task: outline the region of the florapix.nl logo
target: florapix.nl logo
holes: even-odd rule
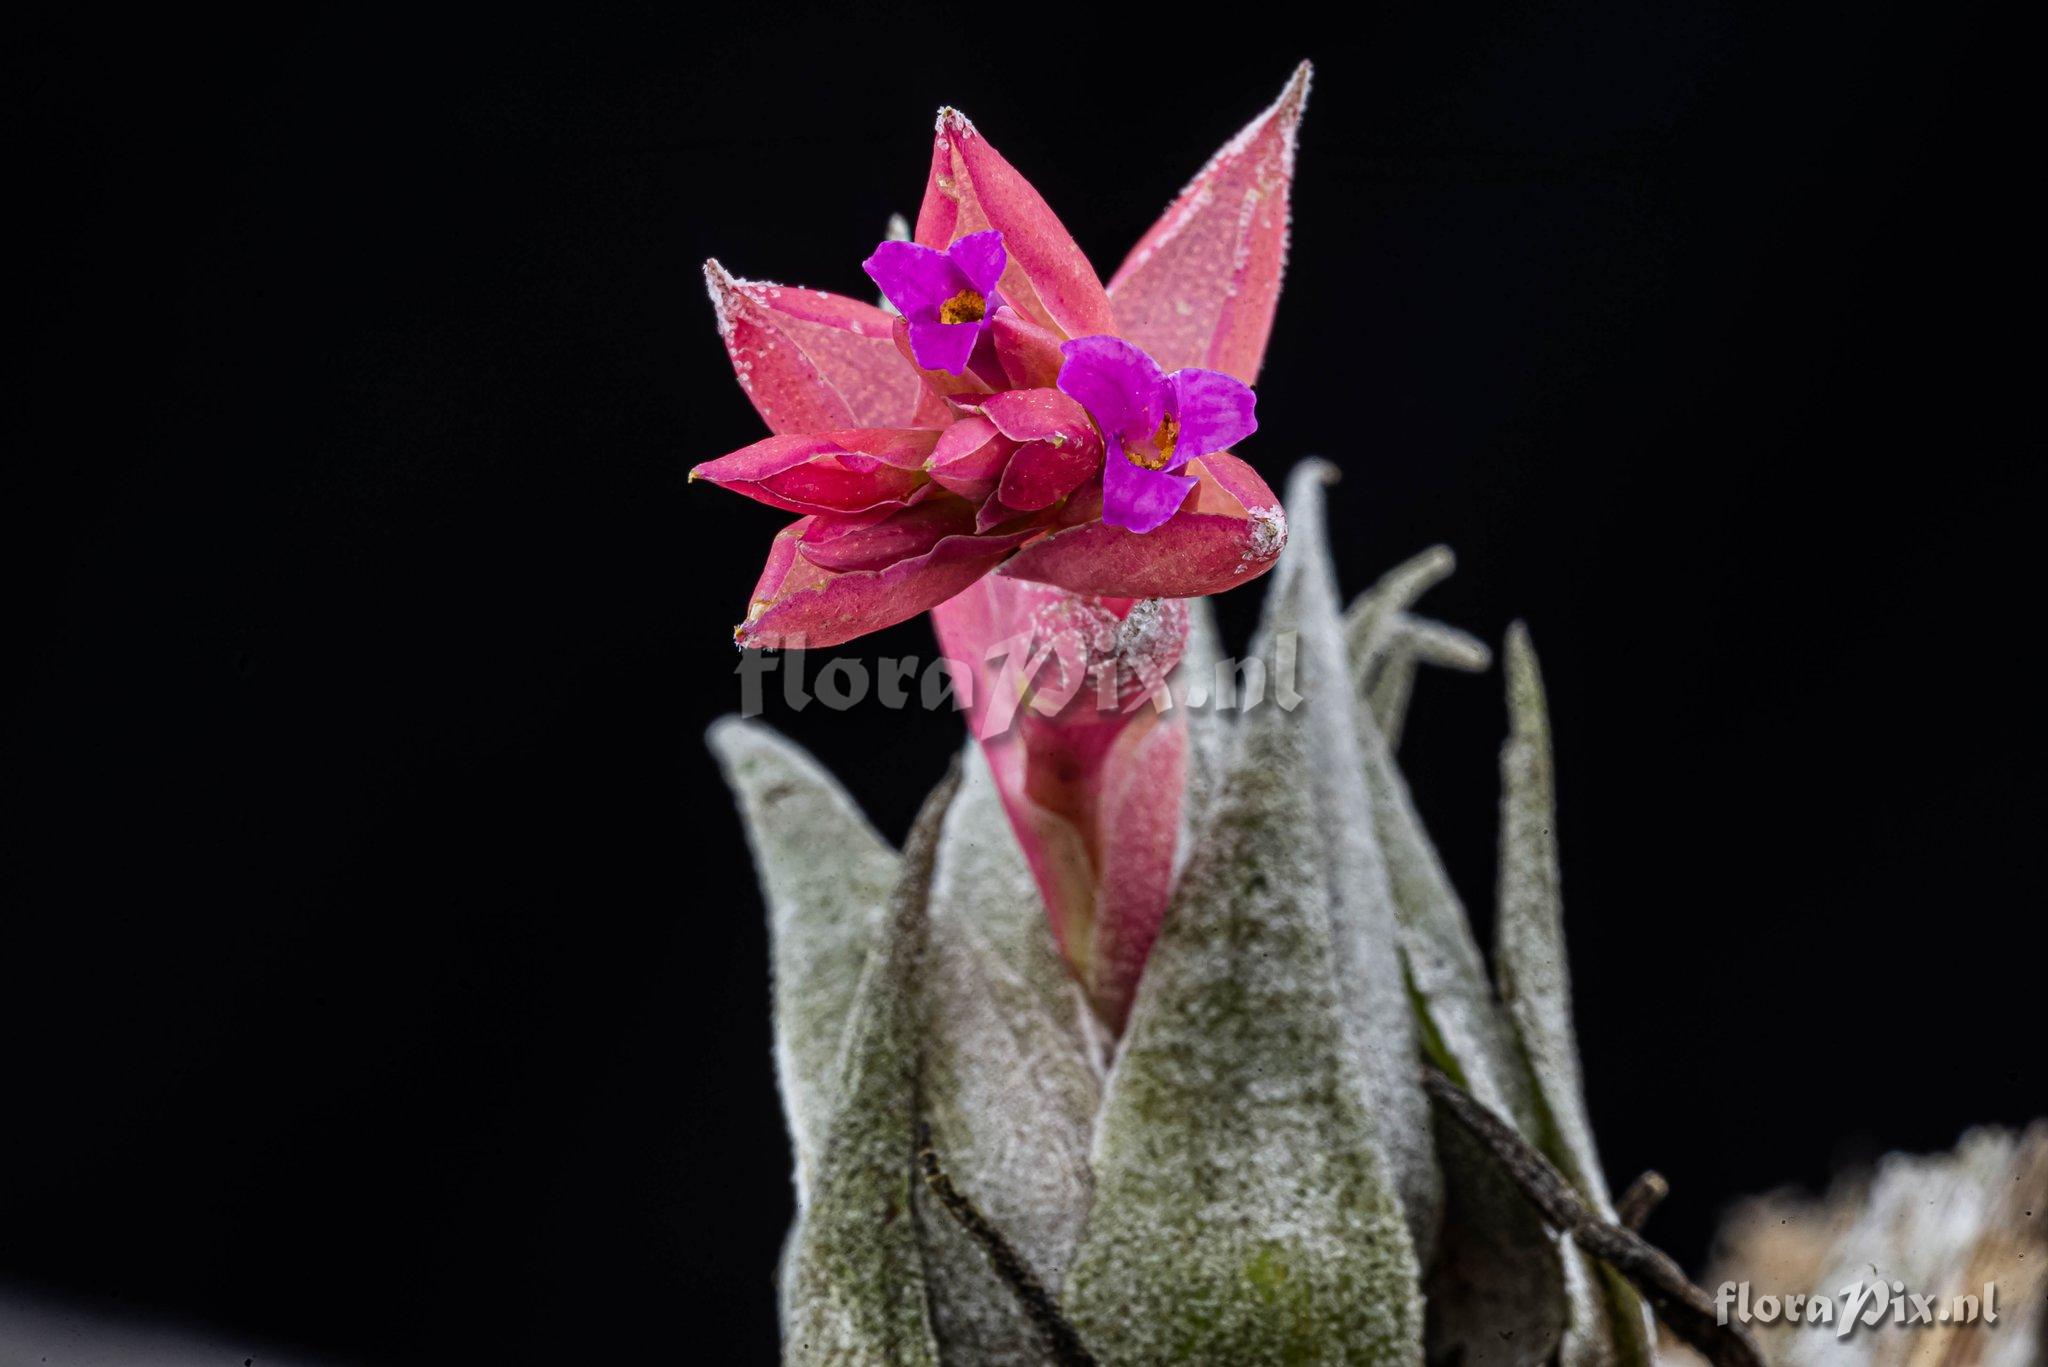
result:
[[[766,710],[771,688],[787,710],[802,711],[815,702],[831,711],[847,711],[871,701],[888,710],[973,711],[980,698],[988,716],[979,733],[986,738],[1004,733],[1021,714],[1070,715],[1076,707],[1092,706],[1106,716],[1182,707],[1242,713],[1270,703],[1290,712],[1300,704],[1297,634],[1275,633],[1266,652],[1243,657],[1221,656],[1200,669],[1164,667],[1131,652],[1104,649],[1077,630],[1052,633],[1022,633],[992,644],[977,663],[946,656],[882,656],[873,660],[840,654],[814,662],[798,640],[779,651],[744,650],[734,673],[740,680],[740,715],[757,717]]]
[[[1994,1325],[1998,1321],[1996,1284],[1987,1282],[1980,1291],[1943,1296],[1910,1292],[1902,1281],[1876,1277],[1850,1283],[1832,1294],[1821,1292],[1753,1295],[1750,1281],[1720,1283],[1715,1295],[1716,1317],[1719,1324],[1787,1324],[1819,1329],[1845,1339],[1858,1330],[1884,1324],[1909,1328],[1975,1324]]]

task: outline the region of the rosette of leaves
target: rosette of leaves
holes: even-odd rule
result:
[[[1331,469],[1310,461],[1289,484],[1290,542],[1270,585],[1254,649],[1275,679],[1287,651],[1296,701],[1226,711],[1196,708],[1186,862],[1123,1035],[1109,1040],[1066,970],[984,764],[973,745],[928,802],[900,853],[879,837],[829,773],[765,725],[727,718],[709,735],[741,806],[772,924],[776,1065],[794,1144],[797,1212],[778,1277],[788,1363],[946,1364],[1103,1363],[1562,1363],[1568,1367],[1649,1362],[1649,1319],[1633,1286],[1563,1231],[1615,1220],[1583,1101],[1562,932],[1547,712],[1533,647],[1519,626],[1508,635],[1495,968],[1491,975],[1394,756],[1419,665],[1486,669],[1491,652],[1471,636],[1414,614],[1415,601],[1453,566],[1440,547],[1407,562],[1343,610],[1328,549],[1321,492]],[[1566,1189],[1554,1199],[1579,1214],[1546,1218],[1499,1153],[1426,1093],[1423,1067],[1489,1115]],[[1179,693],[1220,656],[1201,610]]]

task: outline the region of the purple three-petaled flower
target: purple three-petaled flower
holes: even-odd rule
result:
[[[1103,521],[1137,533],[1149,533],[1172,518],[1198,479],[1175,473],[1191,458],[1222,451],[1256,431],[1255,394],[1239,379],[1213,370],[1186,368],[1167,375],[1147,353],[1121,338],[1099,334],[1062,343],[1063,364],[1057,379],[1058,388],[1082,404],[1100,427],[1106,445],[1103,478]]]
[[[995,290],[1008,261],[1000,230],[987,230],[962,237],[944,251],[908,241],[884,241],[863,264],[864,270],[908,322],[911,349],[919,367],[960,375],[965,371],[976,344],[1001,301]]]

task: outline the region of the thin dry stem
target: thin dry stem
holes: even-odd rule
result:
[[[919,1125],[918,1160],[925,1182],[955,1223],[982,1247],[999,1279],[1013,1293],[1038,1330],[1059,1367],[1097,1367],[1096,1359],[1090,1354],[1052,1296],[1018,1252],[965,1195],[956,1188],[941,1165],[931,1141],[929,1124]]]
[[[1423,1083],[1432,1098],[1456,1121],[1484,1145],[1548,1225],[1567,1233],[1586,1252],[1611,1266],[1638,1289],[1673,1332],[1718,1367],[1764,1367],[1764,1360],[1754,1340],[1739,1325],[1720,1323],[1713,1300],[1687,1279],[1677,1264],[1630,1229],[1605,1222],[1589,1208],[1558,1169],[1501,1118],[1434,1067],[1423,1068]]]

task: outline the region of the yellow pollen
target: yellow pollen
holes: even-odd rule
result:
[[[1176,418],[1168,414],[1162,421],[1149,443],[1134,443],[1126,447],[1125,456],[1133,464],[1150,470],[1161,470],[1172,461],[1178,438],[1180,426]]]
[[[981,294],[969,288],[964,288],[942,304],[939,315],[939,322],[946,324],[956,324],[982,321],[985,313],[986,301]]]

